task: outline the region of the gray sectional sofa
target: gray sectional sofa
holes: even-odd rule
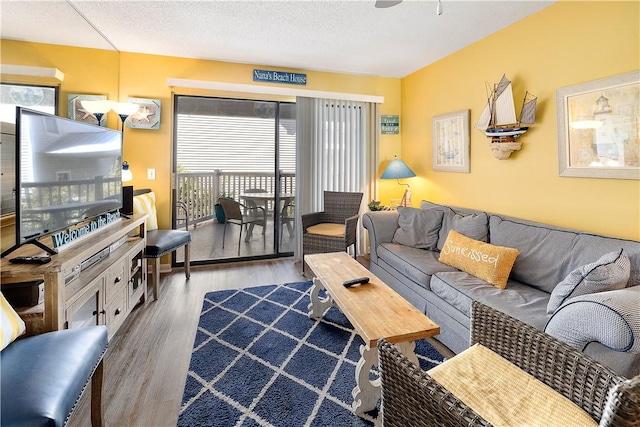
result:
[[[640,374],[640,242],[591,234],[481,211],[442,205],[422,201],[420,209],[402,208],[397,211],[367,212],[363,217],[363,226],[369,231],[370,247],[370,270],[440,326],[442,333],[436,338],[456,353],[469,347],[471,301],[476,300],[508,314],[573,345],[623,376],[630,377]],[[505,290],[500,289],[475,276],[438,261],[451,229],[472,239],[503,247],[516,248],[519,252],[510,272]]]

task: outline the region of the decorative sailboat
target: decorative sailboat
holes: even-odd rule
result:
[[[486,136],[492,138],[492,142],[512,142],[529,129],[528,125],[535,123],[535,111],[537,102],[537,98],[528,92],[526,92],[524,101],[520,116],[520,121],[516,119],[511,80],[510,82],[504,74],[499,83],[495,85],[490,95],[486,106],[476,124],[476,128],[483,130]]]

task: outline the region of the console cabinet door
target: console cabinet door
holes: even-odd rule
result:
[[[86,287],[87,291],[81,297],[71,304],[67,306],[66,312],[67,328],[76,328],[94,325],[105,324],[105,312],[103,308],[103,302],[102,298],[103,288],[103,277],[99,277],[93,281],[90,285]]]
[[[143,257],[143,251],[144,245],[131,252],[130,258],[128,290],[128,309],[132,310],[137,303],[144,300],[145,285],[146,261]]]

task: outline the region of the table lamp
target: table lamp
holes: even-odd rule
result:
[[[396,157],[388,165],[381,176],[381,179],[397,179],[399,185],[405,185],[407,186],[400,204],[402,206],[411,206],[411,193],[409,184],[404,184],[400,182],[400,179],[415,177],[415,173],[400,159]]]

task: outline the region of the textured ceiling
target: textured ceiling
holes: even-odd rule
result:
[[[324,0],[280,1],[276,0],[194,1],[107,0],[29,1],[0,0],[1,38],[131,52],[247,63],[269,66],[393,77],[403,77],[548,6],[555,1],[468,1],[442,0],[443,14],[437,17],[435,0],[405,0],[399,5],[384,9],[374,8],[375,0],[330,1]]]

